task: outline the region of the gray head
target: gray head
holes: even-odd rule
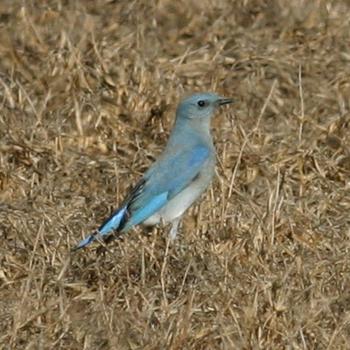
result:
[[[233,100],[228,98],[224,98],[216,94],[212,93],[198,93],[192,95],[189,97],[182,100],[178,107],[176,112],[177,118],[186,119],[210,119],[218,107],[233,102]]]

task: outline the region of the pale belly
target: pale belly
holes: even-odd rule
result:
[[[161,222],[165,222],[166,223],[171,222],[177,218],[181,217],[184,213],[199,197],[208,187],[213,177],[214,173],[215,165],[214,161],[211,161],[192,183],[168,202],[164,207],[143,222],[144,225],[155,225]]]

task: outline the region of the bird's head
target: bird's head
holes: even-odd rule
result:
[[[233,100],[229,98],[224,98],[216,94],[212,93],[197,93],[188,97],[181,101],[177,109],[177,118],[186,119],[210,119],[214,113],[217,108],[222,105],[228,104],[233,102]]]

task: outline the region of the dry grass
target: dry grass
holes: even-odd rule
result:
[[[0,4],[0,238],[0,344],[6,349],[349,349],[350,329],[350,105],[350,5],[348,1],[323,0],[279,0],[123,1],[3,0]],[[211,90],[235,98],[237,103],[217,116],[213,126],[219,158],[216,181],[201,202],[186,216],[180,237],[173,245],[167,246],[165,227],[149,233],[138,229],[111,245],[105,254],[96,253],[98,244],[70,256],[70,248],[98,225],[123,197],[128,186],[136,181],[164,146],[173,118],[174,109],[182,93]]]

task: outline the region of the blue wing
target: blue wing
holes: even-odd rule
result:
[[[143,177],[130,193],[118,209],[108,218],[104,222],[97,231],[80,242],[75,249],[83,248],[99,237],[105,239],[114,230],[126,232],[131,227],[141,223],[161,209],[170,200],[177,194],[187,187],[200,172],[204,163],[211,156],[211,151],[208,147],[201,145],[180,151],[167,152],[161,156],[157,162],[145,173]]]

